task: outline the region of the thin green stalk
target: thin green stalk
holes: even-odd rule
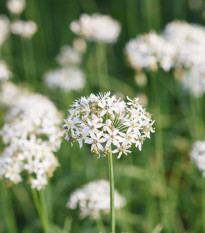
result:
[[[112,153],[110,153],[112,152],[108,153],[108,158],[109,172],[110,188],[110,212],[111,228],[111,233],[115,233],[115,216],[114,199],[114,172],[113,168]]]
[[[192,130],[192,134],[195,140],[199,139],[203,139],[204,135],[203,124],[203,118],[201,110],[200,101],[200,99],[196,99],[192,94],[189,95],[190,99],[190,103],[191,117],[190,126],[193,127]]]
[[[4,219],[5,220],[5,224],[6,232],[9,233],[18,233],[18,231],[14,214],[11,201],[10,194],[8,191],[1,182],[0,187],[1,205],[2,210]]]
[[[156,160],[156,165],[158,165],[157,169],[158,173],[157,176],[162,188],[163,193],[163,196],[159,198],[160,207],[162,211],[161,217],[164,224],[167,232],[171,232],[171,222],[169,210],[170,211],[168,202],[169,203],[167,199],[167,190],[165,178],[164,156],[163,145],[162,123],[161,115],[160,96],[160,94],[158,86],[159,84],[157,81],[157,74],[153,73],[151,75],[151,87],[152,89],[154,102],[153,103],[153,111],[154,117],[156,121],[156,131],[154,139],[155,139],[155,148]]]
[[[96,219],[96,221],[97,227],[100,233],[106,233],[106,230],[103,224],[101,216],[100,217]]]
[[[45,197],[43,195],[45,194],[41,193],[44,191],[37,192],[35,189],[31,189],[34,202],[40,219],[43,229],[44,233],[48,233],[49,231],[48,215],[46,210]]]
[[[101,90],[110,90],[110,82],[108,72],[107,62],[106,49],[106,44],[100,43],[96,43],[96,62],[97,74],[99,82],[99,86]]]
[[[201,180],[201,184],[202,190],[201,195],[202,209],[201,219],[202,225],[202,232],[205,232],[205,186],[204,179],[202,176]]]
[[[30,83],[29,72],[30,72],[29,69],[28,62],[27,49],[25,44],[25,40],[22,38],[21,37],[22,52],[23,60],[23,64],[24,72],[25,80],[28,82],[26,83]]]

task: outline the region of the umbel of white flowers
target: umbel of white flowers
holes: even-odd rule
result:
[[[69,110],[69,116],[65,121],[64,128],[66,132],[66,136],[65,139],[71,143],[78,141],[81,148],[84,143],[91,144],[91,152],[99,156],[105,156],[109,153],[117,154],[119,159],[123,153],[126,155],[131,152],[130,149],[133,144],[141,150],[141,146],[146,138],[150,138],[150,133],[154,132],[153,125],[154,121],[151,120],[151,115],[140,105],[138,97],[132,100],[127,97],[128,102],[122,101],[114,96],[110,96],[110,92],[106,92],[108,93],[96,95],[92,94],[87,98],[82,96],[80,100],[76,100]]]
[[[199,170],[203,172],[203,177],[205,177],[205,141],[198,141],[194,143],[192,150],[190,154],[191,160],[195,163]]]
[[[121,27],[118,21],[114,20],[111,16],[98,14],[86,15],[88,14],[82,14],[79,20],[77,21],[73,21],[70,25],[70,29],[76,34],[82,36],[87,39],[91,41],[95,41],[107,43],[114,43],[117,41],[121,28]]]
[[[10,12],[16,15],[18,15],[22,13],[26,6],[26,1],[24,0],[7,0],[7,7]]]
[[[96,219],[100,217],[100,211],[102,211],[106,213],[109,213],[110,209],[110,185],[108,181],[106,180],[98,180],[100,181],[91,182],[84,186],[80,189],[78,189],[72,193],[67,203],[66,207],[70,209],[76,209],[79,205],[80,213],[80,218],[84,218],[89,217]],[[119,209],[126,205],[126,200],[115,190],[114,194],[115,200],[115,209]]]
[[[83,89],[85,85],[86,81],[85,74],[77,67],[62,67],[64,68],[59,68],[54,70],[48,71],[44,76],[44,81],[48,88],[55,89],[55,88],[59,88],[63,91],[66,92],[75,91],[79,91]]]
[[[38,28],[37,24],[33,21],[27,21],[17,20],[12,23],[11,24],[11,32],[16,35],[18,35],[24,38],[31,38],[36,32]]]
[[[3,60],[0,60],[0,82],[2,81],[6,81],[10,78],[12,74],[7,65]]]
[[[61,122],[61,115],[51,101],[45,97],[39,94],[30,94],[30,97],[27,92],[26,95],[17,98],[17,102],[13,104],[11,108],[6,115],[5,119],[5,123],[3,127],[0,131],[0,135],[5,146],[4,150],[0,154],[0,179],[4,179],[11,183],[15,184],[22,181],[25,174],[27,174],[32,188],[39,190],[46,186],[48,183],[49,178],[51,178],[56,168],[59,164],[57,159],[54,154],[60,147],[62,139],[62,133],[59,126]],[[11,86],[7,86],[8,89]],[[18,97],[18,92],[16,92],[16,93]]]

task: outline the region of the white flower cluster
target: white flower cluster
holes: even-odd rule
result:
[[[59,64],[63,66],[75,65],[79,65],[81,62],[82,58],[82,54],[77,51],[76,49],[66,45],[63,45],[61,49],[59,54],[57,55],[56,59]]]
[[[7,7],[9,11],[13,14],[18,15],[22,13],[26,6],[26,1],[24,0],[7,0]]]
[[[58,165],[58,161],[54,154],[59,149],[62,139],[62,133],[60,130],[60,125],[62,117],[57,110],[53,103],[45,97],[39,94],[33,94],[33,95],[22,97],[13,105],[6,115],[5,120],[6,122],[0,132],[5,148],[0,155],[0,177],[5,178],[12,183],[17,183],[21,181],[24,173],[28,175],[30,184],[31,184],[32,188],[39,189],[43,188],[48,182],[48,178],[50,178]]]
[[[10,29],[9,28],[10,22],[7,16],[3,15],[0,15],[0,33],[1,31],[0,36],[0,48],[4,42],[7,38],[9,34]]]
[[[0,105],[7,107],[11,107],[12,106],[23,97],[23,98],[30,95],[31,93],[31,91],[27,88],[22,86],[18,86],[13,83],[9,81],[7,81],[2,83],[1,82],[0,89]]]
[[[90,217],[94,219],[96,219],[100,217],[100,212],[102,211],[106,213],[110,211],[110,185],[108,181],[104,180],[98,180],[100,181],[91,182],[86,185],[80,189],[78,189],[74,192],[72,193],[66,206],[70,209],[76,209],[78,206],[80,210],[80,217],[83,218]],[[114,205],[115,209],[119,209],[125,206],[126,202],[126,201],[115,189],[114,196],[115,200]]]
[[[86,83],[86,79],[85,75],[81,70],[79,67],[82,61],[82,56],[83,50],[78,50],[74,47],[63,45],[60,52],[57,56],[56,59],[57,61],[62,67],[47,72],[44,76],[44,81],[47,87],[52,89],[59,88],[64,92],[79,91],[83,89]]]
[[[175,68],[180,69],[184,69],[187,71],[182,72],[183,76],[181,78],[183,86],[192,93],[195,97],[199,97],[205,93],[205,71],[204,67],[205,61],[205,27],[198,25],[190,24],[183,21],[175,21],[168,24],[165,28],[164,32],[164,36],[168,41],[174,45],[176,49],[175,62]]]
[[[181,82],[184,88],[194,95],[197,99],[205,93],[205,66],[199,66],[201,67],[195,66],[197,67],[193,67],[189,70],[186,70],[182,72],[180,79],[181,79]]]
[[[203,27],[199,25],[190,24],[183,21],[174,21],[166,25],[164,32],[163,33],[163,34],[166,39],[170,43],[174,46],[176,51],[175,60],[175,67],[181,67],[190,68],[194,66],[200,66],[204,64],[205,60],[205,27]]]
[[[63,67],[65,68],[61,68],[50,71],[45,74],[44,79],[45,84],[50,88],[59,88],[63,91],[66,92],[75,91],[79,91],[83,89],[86,81],[84,73],[78,68],[76,67]]]
[[[158,36],[155,32],[151,32],[147,34],[137,36],[137,38],[127,43],[125,50],[127,58],[130,64],[133,68],[137,70],[144,69],[155,71],[160,67],[165,71],[168,71],[172,68],[176,70],[181,69],[187,72],[180,72],[184,75],[179,79],[182,80],[182,85],[192,93],[195,97],[199,97],[205,93],[205,71],[204,67],[205,61],[205,27],[198,25],[190,24],[186,22],[182,21],[173,21],[166,26],[162,34]]]
[[[109,16],[108,15],[94,14],[92,15],[82,14],[79,20],[77,21],[73,21],[70,25],[70,29],[76,34],[84,37],[89,40],[93,41],[97,41],[107,43],[114,43],[117,41],[121,28],[119,22],[113,19]]]
[[[128,98],[128,102],[122,101],[114,96],[110,96],[109,91],[108,93],[96,95],[92,94],[87,98],[83,97],[80,99],[75,101],[69,110],[69,116],[65,121],[64,128],[67,133],[65,139],[72,143],[73,142],[78,141],[81,148],[83,143],[91,144],[91,152],[100,156],[106,156],[106,154],[111,153],[118,154],[118,159],[123,154],[131,153],[130,149],[133,144],[141,150],[141,146],[146,138],[150,138],[150,133],[155,131],[152,126],[154,122],[151,118],[150,114],[140,105],[138,97],[132,100]]]
[[[8,80],[11,76],[11,74],[12,74],[10,70],[9,70],[7,65],[4,61],[0,60],[0,81],[4,81]]]
[[[25,38],[31,38],[36,32],[38,28],[36,23],[33,21],[27,21],[17,20],[11,23],[11,32],[14,34],[19,35]]]
[[[166,71],[169,71],[170,69],[173,65],[173,61],[175,54],[175,48],[161,36],[156,34],[156,32],[152,31],[149,33],[137,36],[136,39],[133,39],[129,41],[126,45],[125,52],[128,60],[130,64],[134,69],[139,70],[143,68],[153,70],[153,71],[157,70],[159,66]]]
[[[191,160],[195,163],[199,170],[203,172],[203,176],[205,177],[205,141],[198,141],[194,143],[192,150],[190,154]]]

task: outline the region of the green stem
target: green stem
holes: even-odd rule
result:
[[[99,86],[101,90],[110,90],[110,82],[108,72],[108,68],[106,58],[107,60],[106,51],[106,44],[100,43],[96,43],[96,62],[97,74],[99,82]]]
[[[108,156],[109,173],[110,187],[110,212],[111,228],[111,233],[115,233],[115,216],[114,199],[114,173],[113,168],[112,153],[109,153]]]
[[[201,195],[202,193],[201,197],[202,207],[202,213],[201,217],[202,219],[201,218],[202,226],[202,232],[205,232],[205,197],[204,199],[205,190],[204,183],[205,185],[204,180],[204,179],[202,176],[201,180],[201,184],[202,190]]]
[[[11,201],[10,194],[8,191],[1,182],[0,186],[1,206],[2,210],[1,211],[3,212],[3,216],[5,221],[5,225],[6,231],[4,232],[12,233],[16,233],[18,232],[15,218],[13,210]]]
[[[106,233],[106,230],[103,224],[101,216],[100,217],[96,219],[96,221],[97,227],[100,233]]]
[[[154,102],[153,100],[153,113],[156,120],[156,131],[154,139],[155,139],[155,152],[156,156],[157,174],[158,182],[161,184],[162,192],[161,196],[159,198],[160,207],[162,211],[162,217],[161,217],[166,229],[167,229],[167,232],[171,232],[171,220],[173,219],[170,219],[171,214],[169,212],[168,198],[167,187],[165,179],[164,151],[163,144],[162,120],[161,115],[162,117],[161,109],[160,92],[159,83],[157,79],[157,75],[160,75],[155,73],[151,73],[151,84]]]
[[[49,228],[48,217],[46,209],[45,198],[43,192],[44,191],[39,191],[38,193],[35,189],[31,189],[34,202],[40,219],[43,229],[44,233],[48,233],[49,232]]]

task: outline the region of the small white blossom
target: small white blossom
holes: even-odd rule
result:
[[[201,25],[190,24],[184,21],[174,21],[166,25],[163,35],[164,35],[165,39],[175,47],[176,53],[175,66],[177,67],[181,67],[190,68],[193,66],[200,65],[205,63],[205,27],[199,26]]]
[[[79,68],[75,67],[63,67],[65,68],[61,68],[50,71],[45,74],[44,79],[45,84],[50,88],[59,88],[63,90],[61,91],[67,92],[74,91],[78,91],[83,89],[85,85],[86,79],[85,80],[85,75]]]
[[[12,23],[11,24],[11,32],[14,34],[19,35],[25,38],[31,38],[36,32],[38,28],[36,23],[33,21],[27,21],[17,20]]]
[[[137,36],[136,39],[133,39],[128,42],[126,46],[125,51],[127,58],[131,66],[135,69],[139,70],[145,68],[143,69],[157,70],[159,66],[166,71],[168,71],[172,68],[173,64],[173,60],[175,55],[175,48],[161,36],[156,34],[156,32],[152,31],[149,33]]]
[[[76,34],[84,37],[89,40],[94,41],[98,41],[108,43],[114,43],[117,41],[121,28],[119,22],[113,19],[109,16],[108,15],[94,14],[90,16],[86,14],[82,14],[79,20],[77,21],[73,21],[70,25],[70,29]]]
[[[7,16],[3,15],[0,15],[0,33],[1,31],[0,36],[0,48],[4,42],[7,38],[9,34],[10,30],[9,29],[10,22]]]
[[[16,15],[18,15],[22,13],[26,6],[26,1],[24,0],[7,0],[7,7],[10,12]]]
[[[18,85],[16,85],[13,83],[9,81],[5,81],[7,82],[3,82],[0,86],[0,105],[2,105],[6,107],[10,107],[12,106],[22,98],[29,96],[33,92],[26,87]]]
[[[69,46],[64,45],[61,49],[59,54],[57,55],[56,59],[59,64],[63,66],[76,65],[80,64],[82,59],[82,57],[81,53],[80,53],[75,49]]]
[[[203,176],[205,177],[205,141],[198,141],[194,143],[190,156],[192,161],[195,163],[199,170],[203,172]]]
[[[11,76],[11,74],[12,74],[10,70],[9,70],[7,65],[4,61],[0,60],[0,81],[4,81],[8,80]]]
[[[53,173],[58,165],[58,161],[54,154],[60,147],[63,134],[60,128],[62,117],[52,102],[45,97],[39,94],[32,94],[23,96],[16,101],[8,112],[5,117],[5,123],[3,127],[0,131],[0,135],[5,146],[5,148],[0,155],[0,178],[4,178],[13,183],[19,183],[22,179],[22,173],[26,173],[31,187],[39,190],[47,184],[50,177],[52,177]]]
[[[186,90],[187,90],[193,95],[197,98],[201,97],[205,92],[205,69],[204,65],[200,65],[202,66],[195,66],[186,71],[184,71],[182,76],[181,79],[181,83]]]
[[[100,217],[100,213],[101,211],[107,213],[109,213],[110,209],[110,185],[108,181],[104,180],[98,180],[100,181],[91,182],[86,185],[80,189],[78,189],[74,192],[71,195],[66,206],[70,209],[76,209],[78,206],[80,210],[80,218],[84,218],[89,217],[96,219]],[[115,200],[114,205],[115,209],[119,209],[125,206],[126,202],[126,201],[115,189],[114,196]]]
[[[78,37],[74,39],[73,42],[73,46],[77,52],[78,51],[80,53],[86,52],[85,51],[87,47],[85,39]]]
[[[91,152],[99,156],[105,156],[108,152],[117,153],[119,159],[122,154],[126,155],[131,152],[129,149],[133,144],[141,150],[141,146],[146,138],[150,138],[150,132],[154,132],[152,126],[154,122],[151,118],[150,114],[140,105],[138,97],[133,100],[128,98],[128,102],[122,101],[114,96],[110,96],[110,92],[97,95],[91,94],[88,98],[82,97],[78,100],[76,100],[69,110],[69,115],[65,122],[64,127],[67,134],[65,139],[72,143],[76,141],[79,141],[81,147],[83,142],[91,145]]]

